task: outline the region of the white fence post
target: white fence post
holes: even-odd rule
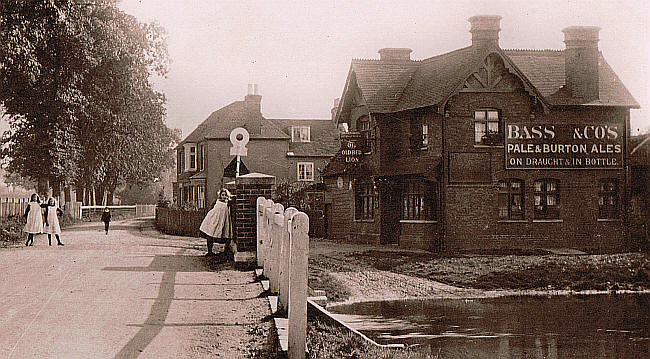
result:
[[[267,200],[263,197],[258,197],[256,202],[257,218],[257,244],[256,248],[257,262],[258,267],[264,267],[264,255],[266,254],[264,250],[265,240],[266,235],[265,230],[264,213],[266,209]]]
[[[281,248],[282,236],[284,220],[284,216],[282,212],[275,212],[272,222],[272,227],[271,231],[272,235],[272,245],[271,260],[273,263],[270,274],[270,289],[272,293],[279,293],[280,279]]]
[[[290,281],[288,315],[288,359],[304,359],[306,351],[307,306],[308,266],[309,240],[309,219],[307,215],[301,211],[292,216],[291,221],[290,248]]]
[[[291,219],[294,214],[298,213],[297,209],[293,207],[288,207],[284,213],[284,222],[283,220],[280,242],[280,254],[278,259],[280,263],[279,278],[278,309],[281,312],[287,312],[288,308],[289,292],[289,288],[290,256],[290,241]]]
[[[265,207],[264,213],[263,224],[264,228],[263,249],[264,253],[263,258],[264,258],[263,267],[264,274],[270,281],[269,275],[272,265],[271,253],[272,241],[271,231],[272,219],[274,214],[273,209],[273,201],[267,199],[267,205],[269,205]]]

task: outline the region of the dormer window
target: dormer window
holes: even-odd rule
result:
[[[291,130],[292,134],[292,142],[310,142],[310,127],[308,126],[292,126]]]
[[[474,111],[474,122],[475,144],[491,146],[503,145],[503,133],[500,121],[500,115],[498,110],[488,109],[486,110],[478,110]]]

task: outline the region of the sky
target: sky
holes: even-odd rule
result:
[[[632,134],[639,129],[650,130],[650,34],[649,30],[650,6],[647,0],[542,0],[531,1],[497,0],[492,1],[446,0],[347,1],[321,0],[314,1],[260,0],[123,0],[119,8],[144,22],[156,21],[167,30],[168,51],[172,60],[168,77],[154,79],[156,88],[167,95],[167,126],[181,129],[184,138],[214,111],[244,97],[249,83],[256,83],[262,96],[262,114],[268,118],[329,118],[334,99],[341,96],[351,60],[355,58],[379,58],[377,50],[387,47],[406,47],[412,49],[411,59],[424,59],[470,45],[471,41],[467,19],[475,14],[501,15],[500,46],[505,49],[564,49],[562,28],[574,25],[592,25],[601,27],[599,47],[605,58],[643,109],[631,111]]]

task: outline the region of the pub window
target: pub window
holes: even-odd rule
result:
[[[298,181],[313,181],[314,179],[314,164],[311,162],[298,162],[297,167],[297,175]]]
[[[474,124],[475,144],[495,146],[503,144],[503,133],[500,121],[500,115],[498,110],[476,110],[474,113]]]
[[[598,217],[600,219],[615,219],[619,218],[618,181],[617,179],[608,178],[600,180],[600,185],[598,205],[599,210]]]
[[[414,150],[425,149],[427,148],[429,140],[428,135],[428,126],[421,115],[413,118],[409,121],[410,135],[410,148]]]
[[[506,179],[498,182],[498,198],[499,218],[507,220],[520,220],[524,219],[524,181],[517,179]]]
[[[369,117],[365,116],[358,119],[357,125],[357,129],[360,133],[362,138],[360,145],[361,149],[364,153],[368,153],[372,151],[371,144],[371,125]]]
[[[310,142],[310,127],[308,126],[292,126],[292,142]]]
[[[438,187],[436,182],[420,180],[410,180],[404,184],[404,190],[402,194],[402,214],[401,218],[405,220],[438,220]]]
[[[372,182],[355,182],[355,220],[370,220],[374,219],[375,197],[376,199],[375,193],[374,186]]]
[[[534,219],[560,219],[560,213],[559,209],[560,205],[559,181],[555,179],[541,179],[534,182]]]

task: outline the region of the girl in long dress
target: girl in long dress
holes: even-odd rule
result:
[[[28,233],[28,238],[25,244],[27,246],[33,246],[34,242],[34,234],[39,234],[43,232],[43,221],[41,207],[45,207],[40,202],[39,196],[35,192],[31,197],[25,212],[24,216],[26,220],[26,223],[24,227],[24,232]]]
[[[214,206],[206,215],[199,228],[201,237],[206,238],[208,252],[205,256],[210,256],[214,255],[212,250],[214,242],[225,244],[224,252],[228,250],[228,246],[229,242],[232,237],[232,225],[230,215],[230,210],[228,204],[230,198],[230,194],[228,190],[223,187],[219,192],[217,201]]]
[[[46,232],[48,236],[49,245],[51,246],[52,238],[52,234],[54,234],[57,240],[57,245],[64,246],[60,239],[61,230],[59,222],[58,215],[62,214],[61,210],[56,204],[56,200],[50,196],[45,212],[45,226]]]

